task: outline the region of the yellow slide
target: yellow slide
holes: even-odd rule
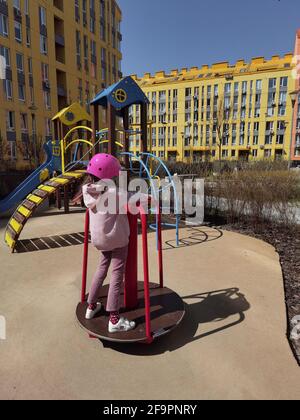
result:
[[[75,170],[77,171],[67,172],[61,176],[53,178],[42,184],[28,196],[16,210],[8,224],[5,233],[5,241],[13,253],[15,251],[19,237],[26,223],[40,205],[52,194],[61,187],[80,179],[85,175],[85,171]]]

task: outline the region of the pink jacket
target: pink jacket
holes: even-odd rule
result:
[[[106,212],[99,211],[102,195],[100,186],[96,184],[90,184],[83,186],[83,194],[84,202],[90,213],[90,227],[92,244],[100,251],[111,251],[115,249],[122,248],[129,244],[130,229],[127,214],[110,214]],[[120,199],[122,194],[126,204],[128,197],[127,193],[118,191],[118,199]],[[114,189],[109,189],[106,193],[106,198],[107,195],[116,193]],[[118,208],[118,202],[117,204],[117,210]]]

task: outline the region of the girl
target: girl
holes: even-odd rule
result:
[[[105,180],[111,180],[118,177],[121,170],[120,164],[118,160],[109,154],[97,154],[90,162],[86,173],[92,176],[94,183],[83,186],[83,196],[84,202],[90,213],[91,237],[93,245],[102,252],[102,257],[93,279],[91,288],[88,299],[88,308],[86,314],[86,319],[93,319],[100,311],[102,307],[101,303],[97,302],[99,296],[99,292],[107,275],[110,265],[112,270],[106,311],[110,313],[109,325],[109,333],[114,333],[122,331],[129,331],[135,328],[135,322],[120,317],[120,299],[127,258],[130,230],[127,215],[118,213],[114,214],[101,210],[104,206],[103,200],[107,201],[110,194],[117,195],[118,198],[121,193],[114,188],[108,187],[105,188]]]

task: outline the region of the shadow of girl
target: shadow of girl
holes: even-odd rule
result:
[[[178,328],[168,335],[162,337],[150,345],[134,344],[136,345],[124,344],[122,345],[114,343],[103,342],[103,346],[111,348],[119,352],[138,356],[157,355],[162,354],[168,351],[174,351],[188,344],[233,327],[244,321],[245,317],[245,312],[249,310],[251,306],[242,293],[236,288],[227,289],[201,293],[183,297],[186,313],[184,319]],[[206,324],[206,331],[197,335],[200,326],[201,331],[201,324]],[[151,317],[159,316],[159,309],[156,313],[152,313]],[[207,329],[208,324],[212,324],[212,328]],[[233,316],[237,316],[235,320],[231,320]],[[228,323],[224,323],[228,318]],[[194,301],[189,304],[188,301]]]

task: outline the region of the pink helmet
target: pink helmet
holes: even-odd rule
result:
[[[121,170],[121,166],[119,162],[116,158],[109,154],[96,154],[91,160],[88,166],[87,171],[88,174],[93,175],[100,179],[111,179],[118,176]]]

